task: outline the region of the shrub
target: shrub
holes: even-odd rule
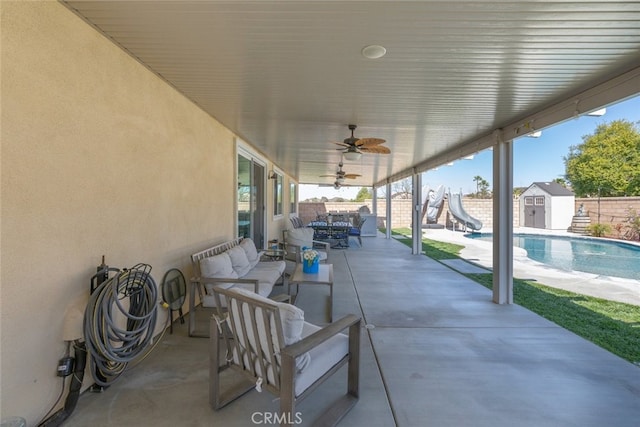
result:
[[[640,240],[640,215],[634,210],[630,208],[628,211],[628,217],[625,223],[625,230],[622,237],[628,240]]]
[[[611,229],[610,225],[606,224],[596,223],[598,224],[592,224],[587,227],[587,230],[589,234],[595,237],[602,237],[604,236],[611,231]]]

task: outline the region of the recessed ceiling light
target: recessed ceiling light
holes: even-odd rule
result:
[[[377,59],[383,57],[386,53],[386,48],[382,46],[378,45],[368,45],[370,46],[365,46],[362,50],[362,54],[365,58],[372,59]]]

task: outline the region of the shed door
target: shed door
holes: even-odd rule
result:
[[[525,199],[525,227],[541,228],[544,229],[545,227],[545,196],[526,196]]]

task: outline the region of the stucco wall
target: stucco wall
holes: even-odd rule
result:
[[[234,237],[234,135],[80,19],[58,2],[4,2],[0,2],[2,22],[1,202],[1,416],[20,415],[34,426],[54,403],[60,390],[60,379],[55,374],[56,363],[66,348],[61,335],[65,311],[71,304],[86,306],[90,279],[103,254],[110,266],[129,267],[141,261],[153,265],[152,275],[158,283],[169,268],[178,267],[189,277],[189,254],[210,244]],[[167,314],[162,310],[159,325]],[[88,372],[84,384],[92,381]]]

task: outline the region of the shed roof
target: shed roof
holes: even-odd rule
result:
[[[552,196],[575,196],[575,193],[560,184],[556,182],[535,182],[527,188],[527,190],[534,186],[538,187]]]

